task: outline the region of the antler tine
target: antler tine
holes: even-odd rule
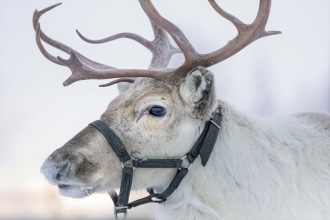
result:
[[[47,37],[41,30],[39,20],[41,16],[45,13],[58,6],[62,4],[63,3],[59,3],[48,7],[40,11],[36,10],[34,11],[33,18],[33,27],[36,33],[36,40],[38,47],[44,56],[49,60],[57,64],[62,65],[64,65],[56,58],[58,57],[53,56],[46,51],[41,42],[40,38],[46,41],[51,42],[49,43],[58,49],[66,53],[69,53],[69,48],[59,42],[56,42],[55,44],[55,40],[53,40]]]
[[[36,42],[38,47],[41,52],[46,58],[52,62],[53,62],[59,65],[65,65],[63,64],[59,61],[57,57],[54,56],[47,52],[47,51],[42,44],[41,40],[42,32],[40,26],[40,24],[38,23],[35,30],[36,34]]]
[[[135,79],[133,78],[121,78],[114,80],[108,83],[102,84],[98,86],[100,87],[106,87],[122,82],[134,83],[135,81]]]
[[[170,42],[166,32],[160,26],[156,24],[151,20],[150,19],[151,24],[154,34],[154,40],[149,43],[151,43],[152,59],[150,64],[149,69],[158,68],[163,68],[167,67],[168,63],[169,63],[172,56],[177,53],[183,53],[180,49],[173,47]]]
[[[140,36],[136,34],[132,33],[128,33],[124,32],[125,33],[119,33],[102,39],[96,40],[90,39],[86,37],[77,30],[76,31],[77,33],[80,38],[85,41],[92,44],[98,44],[105,43],[119,39],[124,38],[126,38],[134,40],[141,44],[149,49],[150,47],[151,49],[151,42]]]
[[[101,39],[97,40],[93,40],[88,38],[83,35],[77,30],[76,31],[79,37],[83,40],[89,43],[96,44],[104,43],[112,41],[123,38],[131,39],[139,43],[144,46],[152,52],[153,58],[150,64],[149,68],[163,68],[167,66],[172,55],[176,53],[181,53],[181,51],[171,45],[165,31],[151,21],[151,24],[153,28],[155,37],[153,41],[149,41],[142,37],[136,34],[132,33],[121,33],[117,34]]]
[[[202,55],[202,60],[200,64],[206,67],[211,66],[222,61],[235,54],[248,45],[254,41],[258,39],[263,37],[282,33],[279,31],[265,31],[265,27],[268,19],[271,5],[271,0],[260,0],[258,12],[256,17],[252,24],[246,24],[239,20],[239,19],[223,10],[214,0],[209,0],[212,7],[223,17],[230,21],[236,28],[238,32],[237,36],[226,44],[225,46],[211,53]]]
[[[83,35],[77,30],[76,31],[79,37],[83,40],[89,43],[96,44],[104,43],[112,41],[123,38],[131,39],[139,43],[144,46],[152,52],[152,58],[148,69],[164,68],[167,66],[172,56],[176,53],[181,53],[181,50],[172,46],[165,31],[151,20],[150,21],[154,34],[154,40],[150,41],[144,38],[139,35],[132,33],[121,33],[117,34],[98,40],[93,40],[88,38]],[[112,85],[119,82],[134,82],[133,78],[121,78],[106,84],[100,85],[101,87],[108,86]]]
[[[150,41],[144,38],[139,35],[132,33],[121,33],[117,34],[98,40],[92,40],[84,36],[77,30],[77,33],[81,39],[89,43],[96,44],[104,43],[108,42],[122,38],[127,38],[135,41],[139,43],[151,51],[152,55],[152,59],[150,64],[149,69],[156,68],[165,68],[168,64],[173,54],[177,53],[181,53],[181,50],[172,46],[169,40],[165,31],[156,24],[150,20],[151,25],[154,33],[154,40]]]
[[[97,40],[93,40],[88,38],[83,35],[77,30],[76,31],[77,33],[80,38],[85,41],[92,44],[98,44],[105,43],[119,39],[124,38],[126,38],[134,40],[141,44],[147,48],[151,51],[152,51],[152,46],[151,42],[140,36],[136,34],[132,33],[121,33],[117,34],[101,39]],[[117,83],[124,82],[134,83],[134,78],[119,78],[119,79],[111,81],[111,82],[99,85],[101,87],[105,87],[113,85]]]
[[[142,7],[146,14],[152,22],[156,24],[163,29],[168,32],[175,42],[180,49],[183,53],[186,60],[194,60],[197,58],[198,54],[193,47],[182,31],[175,25],[160,15],[153,5],[150,0],[139,0]]]

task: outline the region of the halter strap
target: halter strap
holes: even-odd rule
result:
[[[210,120],[205,123],[204,129],[192,148],[186,155],[179,159],[138,159],[131,156],[127,151],[120,139],[110,127],[101,120],[97,120],[89,124],[102,133],[118,157],[122,165],[122,177],[119,195],[113,190],[108,192],[113,201],[115,206],[115,218],[118,219],[118,214],[123,212],[124,216],[123,219],[127,219],[127,209],[148,203],[164,203],[170,195],[177,189],[183,179],[187,174],[191,165],[200,154],[201,158],[201,162],[203,166],[206,166],[208,160],[214,147],[220,127],[220,114],[217,112],[213,112]],[[129,196],[131,188],[134,170],[134,168],[177,168],[178,170],[170,185],[161,193],[155,193],[153,188],[148,188],[147,190],[150,195],[141,199],[129,203]],[[189,167],[185,167],[182,162],[186,159],[189,163]]]

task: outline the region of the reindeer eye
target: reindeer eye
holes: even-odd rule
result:
[[[149,110],[149,114],[150,114],[157,117],[161,117],[165,115],[166,113],[166,109],[163,107],[159,106],[155,106],[153,107]]]

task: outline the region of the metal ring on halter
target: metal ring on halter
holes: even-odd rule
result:
[[[124,162],[121,162],[121,166],[122,168],[127,167],[133,167],[134,170],[135,168],[133,165],[133,160],[137,160],[135,158],[131,157],[131,159]]]
[[[166,199],[156,198],[158,197],[154,196],[150,198],[151,201],[155,203],[160,203],[158,204],[163,203],[167,200]]]
[[[115,215],[115,220],[119,220],[118,215],[118,214],[115,209],[114,217]],[[127,220],[127,212],[125,212],[123,217],[122,220]]]
[[[183,164],[183,162],[182,163],[182,167],[178,169],[185,168],[189,169],[188,170],[191,168],[192,162],[191,164],[187,158],[187,155],[186,155],[181,158],[179,159],[183,161],[184,161],[185,159],[189,164],[189,166],[188,167],[184,167]]]

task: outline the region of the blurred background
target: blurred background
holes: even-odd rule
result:
[[[68,87],[63,87],[62,83],[70,73],[68,69],[54,64],[44,58],[37,48],[32,23],[32,14],[35,9],[41,9],[58,2],[53,0],[0,0],[0,219],[112,219],[113,209],[112,203],[107,194],[98,194],[82,199],[73,199],[60,196],[56,187],[49,184],[39,172],[39,168],[48,155],[63,144],[91,121],[99,118],[111,100],[118,95],[116,86],[105,88],[98,88],[99,80],[78,82]],[[218,98],[227,101],[241,111],[264,117],[280,116],[306,111],[330,112],[330,48],[329,44],[330,20],[330,0],[273,0],[271,14],[267,26],[267,30],[280,30],[283,34],[269,37],[258,40],[231,58],[210,68],[215,75]],[[152,32],[149,22],[140,7],[137,1],[119,0],[70,1],[63,0],[63,5],[44,15],[41,20],[41,27],[48,35],[76,49],[86,56],[96,61],[120,68],[147,68],[151,56],[145,48],[130,40],[119,40],[115,42],[99,45],[90,45],[77,38],[74,29],[79,29],[84,35],[93,39],[99,39],[120,32],[134,32],[151,40]],[[215,50],[223,45],[237,33],[231,24],[214,12],[208,2],[201,0],[153,0],[154,4],[161,14],[181,28],[198,52],[205,53]],[[247,23],[253,22],[258,6],[258,0],[218,0],[217,2],[225,9]],[[128,212],[131,218],[142,219],[150,219],[154,212],[156,206],[145,206]],[[178,55],[173,58],[170,65],[174,67],[182,63],[182,56]],[[54,55],[63,55],[61,52],[48,48]],[[133,197],[141,196],[141,192],[134,192]]]

